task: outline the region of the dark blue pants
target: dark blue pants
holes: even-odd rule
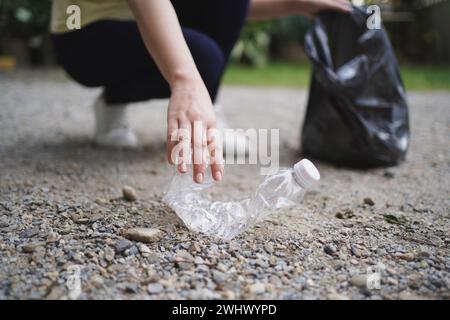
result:
[[[121,21],[105,20],[96,22],[86,26],[80,30],[53,36],[55,50],[60,63],[70,76],[80,84],[90,87],[103,87],[106,102],[110,104],[143,101],[154,98],[166,98],[170,96],[170,89],[168,84],[162,76],[147,50],[144,44],[135,21]],[[232,50],[238,38],[245,21],[249,0],[171,0],[174,6],[182,27],[183,33],[198,68],[213,101],[216,97],[221,78]]]

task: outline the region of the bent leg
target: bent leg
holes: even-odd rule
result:
[[[105,90],[105,99],[110,104],[142,101],[154,98],[165,98],[170,96],[170,89],[147,50],[143,42],[135,21],[104,21],[93,23],[80,30],[61,35],[53,35],[54,43],[58,59],[69,75],[81,84],[92,87],[103,86]],[[208,36],[200,32],[187,27],[183,27],[183,33],[198,69],[213,100],[216,95],[216,85],[223,69],[225,58],[219,46]]]
[[[220,74],[222,75],[229,60],[232,51],[239,37],[241,31],[245,23],[250,3],[250,0],[171,0],[176,11],[181,25],[195,29],[207,35],[215,41],[222,51],[225,58],[225,62],[222,67]],[[221,77],[220,75],[213,91],[217,92]]]

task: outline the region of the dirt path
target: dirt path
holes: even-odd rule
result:
[[[89,106],[99,90],[82,89],[57,72],[39,71],[0,76],[0,298],[96,298],[276,298],[301,299],[330,298],[343,299],[450,298],[449,214],[450,168],[450,92],[410,93],[412,143],[407,162],[398,167],[365,171],[354,171],[317,163],[323,179],[306,197],[301,205],[257,226],[231,242],[224,244],[188,232],[177,218],[160,200],[172,171],[165,162],[165,101],[160,101],[132,106],[132,120],[146,146],[138,151],[114,151],[98,149],[89,144],[93,129],[93,118]],[[307,93],[303,90],[242,88],[225,87],[219,98],[231,123],[237,127],[280,128],[282,165],[290,165],[297,159],[298,135]],[[222,187],[226,191],[225,198],[235,198],[252,191],[258,182],[258,168],[254,166],[229,166]],[[162,231],[162,239],[146,244],[125,240],[121,233],[131,227],[157,228]],[[381,289],[367,289],[365,279],[368,269],[382,265]],[[73,272],[75,264],[80,272],[81,294],[67,288],[68,270]],[[120,198],[123,185],[131,185],[137,190],[138,200],[129,203]]]

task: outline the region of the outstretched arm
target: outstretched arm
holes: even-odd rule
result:
[[[208,150],[205,140],[205,131],[194,130],[194,122],[197,129],[200,123],[204,130],[216,128],[215,116],[210,97],[185,40],[175,11],[170,0],[128,0],[129,5],[135,16],[141,34],[147,48],[162,74],[170,85],[171,95],[167,113],[167,121],[168,125],[167,134],[168,158],[169,163],[174,164],[175,159],[174,155],[181,145],[188,144],[183,150],[189,149],[190,145],[194,146],[193,151],[193,158],[202,160],[194,162],[194,180],[199,183],[203,182],[206,169],[203,159]],[[223,173],[223,164],[212,163],[211,168],[214,179],[221,180]],[[181,142],[173,140],[173,133],[180,129],[185,133]],[[187,160],[179,164],[178,169],[182,174],[188,171]],[[220,146],[214,146],[209,148],[212,154],[217,155],[221,154]],[[177,155],[186,156],[186,153]]]
[[[252,0],[249,15],[249,20],[263,20],[292,15],[303,15],[312,17],[321,11],[328,10],[333,10],[343,12],[351,12],[351,7],[348,0]]]

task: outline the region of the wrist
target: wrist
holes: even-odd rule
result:
[[[186,69],[184,70],[176,70],[171,76],[169,80],[169,84],[172,91],[185,90],[193,90],[199,86],[202,82],[201,76],[196,69],[190,70]]]

